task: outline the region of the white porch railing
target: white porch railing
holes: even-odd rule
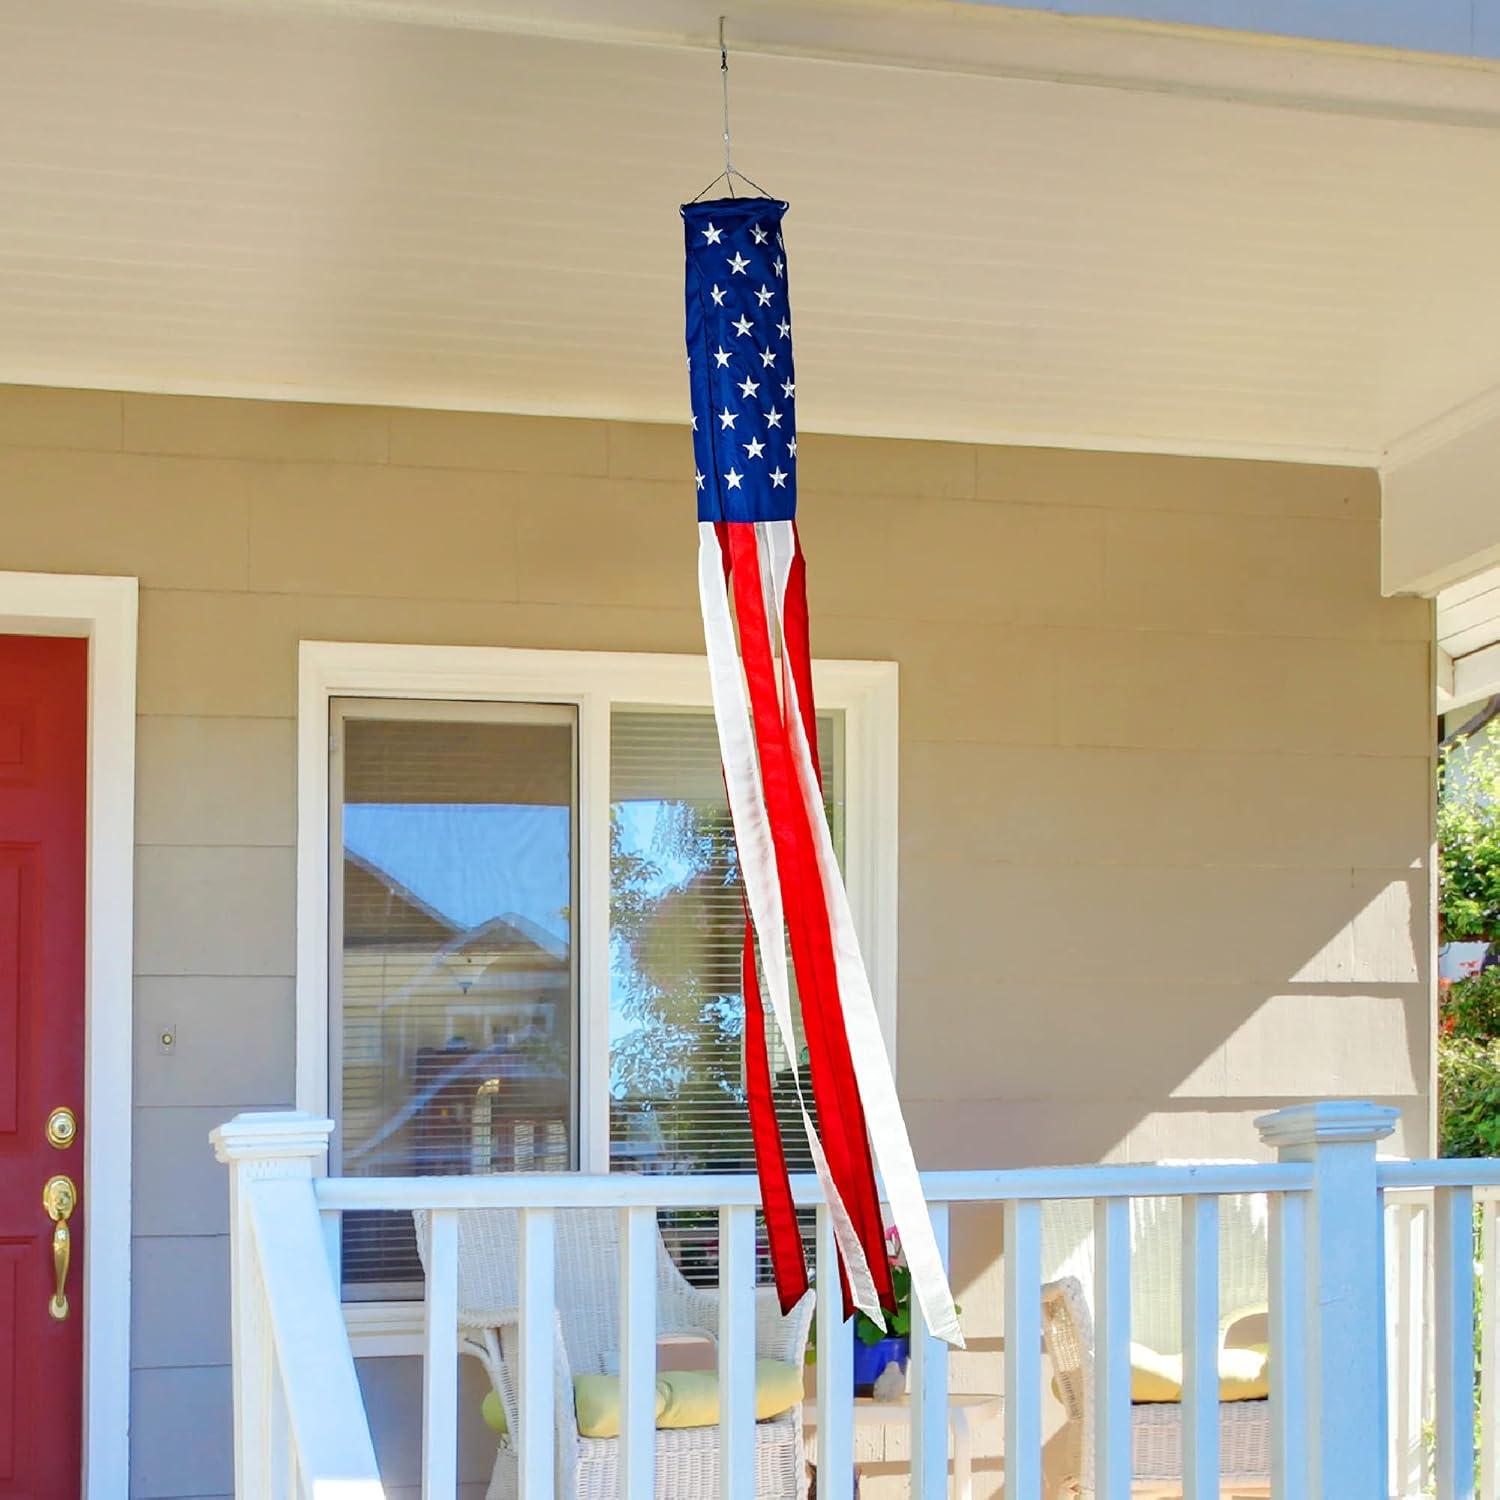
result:
[[[1495,1423],[1486,1420],[1482,1491],[1475,1489],[1472,1223],[1475,1197],[1500,1194],[1500,1162],[1377,1162],[1376,1143],[1392,1131],[1395,1112],[1366,1104],[1328,1103],[1279,1111],[1257,1123],[1280,1159],[1263,1165],[1128,1166],[926,1173],[924,1182],[945,1254],[951,1207],[984,1203],[1003,1207],[1005,1500],[1055,1500],[1043,1491],[1042,1204],[1055,1200],[1092,1201],[1095,1223],[1092,1473],[1099,1500],[1124,1500],[1131,1488],[1129,1199],[1182,1198],[1183,1494],[1189,1500],[1219,1496],[1217,1199],[1263,1193],[1269,1205],[1270,1464],[1273,1494],[1286,1500],[1359,1500],[1422,1494],[1430,1457],[1440,1500],[1500,1499]],[[754,1179],[737,1176],[535,1175],[399,1179],[316,1177],[331,1125],[298,1114],[242,1115],[213,1134],[218,1155],[231,1169],[237,1495],[369,1500],[384,1496],[338,1298],[338,1219],[346,1210],[428,1210],[431,1224],[424,1329],[423,1500],[447,1500],[457,1489],[457,1213],[474,1208],[518,1210],[521,1287],[516,1475],[523,1500],[554,1500],[554,1230],[559,1216],[584,1207],[621,1213],[620,1367],[625,1378],[620,1494],[638,1500],[652,1493],[655,1438],[652,1400],[629,1398],[654,1382],[655,1296],[653,1256],[641,1252],[659,1210],[716,1208],[720,1219],[719,1341],[721,1494],[736,1500],[754,1495]],[[851,1345],[832,1301],[818,1306],[818,1495],[850,1497],[853,1466]],[[948,1494],[948,1350],[914,1329],[910,1403],[912,1493],[930,1500]],[[1484,1307],[1485,1417],[1495,1416],[1500,1303],[1500,1288]],[[816,1242],[818,1285],[836,1285],[831,1233],[821,1217]],[[815,1181],[793,1180],[798,1202],[815,1202]],[[1484,1243],[1487,1274],[1498,1257],[1492,1229]]]

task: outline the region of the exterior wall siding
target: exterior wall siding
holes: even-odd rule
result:
[[[1379,596],[1379,483],[1366,470],[808,436],[800,450],[816,654],[901,663],[901,877],[899,1079],[922,1164],[933,1167],[1251,1154],[1253,1114],[1327,1093],[1373,1097],[1404,1110],[1397,1150],[1429,1150],[1431,611],[1426,601]],[[588,421],[0,388],[0,568],[140,576],[133,1496],[221,1495],[230,1489],[226,1185],[205,1137],[235,1109],[293,1102],[295,662],[300,638],[697,653],[691,451],[682,429]],[[978,1389],[994,1380],[999,1278],[958,1225],[956,1269],[977,1354],[954,1377]],[[409,1362],[366,1363],[371,1402],[398,1411],[416,1401]],[[465,1478],[483,1479],[483,1436],[471,1433]]]

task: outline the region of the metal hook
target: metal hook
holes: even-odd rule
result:
[[[724,173],[731,197],[734,197],[729,94],[729,68],[725,32],[726,16],[720,15],[718,19],[723,117],[723,134],[725,169]]]

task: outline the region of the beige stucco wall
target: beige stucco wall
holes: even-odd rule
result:
[[[1253,1153],[1252,1115],[1274,1103],[1331,1093],[1379,1097],[1405,1110],[1400,1150],[1428,1145],[1430,612],[1423,600],[1380,598],[1378,485],[1354,469],[805,437],[802,518],[819,655],[898,659],[901,671],[900,1081],[922,1164],[934,1167]],[[139,742],[133,1495],[216,1495],[230,1489],[225,1180],[205,1144],[208,1129],[239,1107],[289,1104],[292,1092],[295,648],[300,637],[697,652],[690,452],[682,430],[605,423],[0,388],[0,568],[138,574],[142,584]],[[970,1330],[990,1349],[996,1323],[993,1248],[971,1225],[958,1250]],[[398,1405],[416,1389],[399,1361],[366,1372],[372,1395]],[[179,1035],[170,1058],[154,1042],[164,1022]]]

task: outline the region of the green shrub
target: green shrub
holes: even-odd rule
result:
[[[1443,941],[1479,940],[1494,943],[1500,939],[1500,738],[1493,731],[1481,739],[1463,738],[1443,749],[1438,768],[1437,840],[1439,848],[1439,926]]]
[[[1440,1006],[1440,1030],[1443,1035],[1477,1041],[1493,1041],[1500,1037],[1500,965],[1493,965],[1480,973],[1443,985]]]
[[[1500,1040],[1479,1040],[1468,1036],[1441,1035],[1438,1047],[1441,1136],[1441,1150],[1444,1157],[1492,1157],[1500,1155]]]

